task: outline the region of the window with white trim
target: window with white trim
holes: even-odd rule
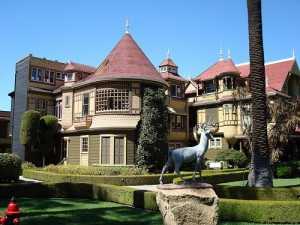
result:
[[[211,149],[215,149],[222,148],[222,142],[221,138],[212,138],[214,139],[210,139],[209,144],[209,148]]]
[[[204,86],[205,93],[212,93],[216,91],[216,86],[213,80],[208,80],[210,81],[203,82]]]
[[[236,112],[236,105],[234,104],[232,104],[232,114],[235,114]]]
[[[84,153],[88,153],[89,149],[89,140],[88,136],[83,136],[85,137],[81,137],[81,152]]]
[[[73,73],[68,73],[66,74],[67,80],[68,81],[72,81],[73,77]]]
[[[65,97],[65,105],[66,109],[68,107],[70,107],[70,96],[68,95],[66,96]]]
[[[56,79],[64,80],[64,74],[61,72],[56,72]]]
[[[31,80],[33,81],[37,81],[41,82],[42,80],[42,72],[43,72],[41,68],[38,68],[32,67],[31,72]]]
[[[129,112],[129,98],[130,94],[128,89],[101,89],[96,91],[96,112],[117,112],[115,111],[122,112]]]
[[[172,84],[172,88],[171,93],[172,97],[181,98],[182,94],[182,90],[181,86],[182,85]]]
[[[44,82],[47,83],[54,83],[54,71],[46,70],[44,70]]]
[[[59,101],[56,101],[54,109],[54,114],[58,119],[59,120],[63,119],[62,118],[62,100],[57,100]]]
[[[225,114],[229,114],[229,105],[227,103],[225,106]]]
[[[164,67],[160,67],[160,72],[166,72],[167,71],[167,67],[165,65]]]
[[[82,112],[82,116],[90,114],[89,113],[89,93],[84,93],[83,95],[83,99]]]

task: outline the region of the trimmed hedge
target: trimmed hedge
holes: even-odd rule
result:
[[[78,182],[97,183],[117,185],[121,186],[144,185],[150,185],[159,183],[159,175],[158,174],[152,175],[126,176],[106,176],[84,175],[62,174],[32,170],[23,170],[23,176],[28,178],[50,182]],[[165,174],[164,179],[165,183],[172,183],[173,179],[178,176],[176,174]]]
[[[226,172],[203,174],[202,175],[203,180],[207,183],[212,184],[224,183],[234,181],[239,181],[243,180],[247,181],[249,171],[247,170],[242,170],[244,171],[239,170],[229,171],[227,170]],[[173,180],[173,183],[178,184],[182,184],[182,182],[180,178],[178,177]],[[192,181],[192,176],[184,176],[184,173],[183,175],[184,179],[188,182]],[[200,175],[196,175],[196,180],[199,176]]]
[[[10,198],[14,196],[18,198],[20,197],[41,198],[76,198],[93,199],[116,202],[127,205],[150,210],[158,211],[158,207],[156,203],[156,192],[152,192],[141,190],[137,190],[133,188],[112,185],[102,184],[76,183],[50,183],[44,182],[42,183],[24,183],[12,184],[8,185],[6,184],[0,185],[1,198]]]
[[[219,199],[219,216],[222,220],[237,221],[245,221],[261,223],[289,223],[296,224],[300,223],[300,216],[299,211],[300,205],[300,201],[266,201],[246,200],[224,199]]]
[[[0,182],[5,182],[18,181],[19,179],[19,175],[21,172],[21,161],[20,157],[14,154],[4,153],[0,153]]]
[[[232,199],[255,200],[261,200],[284,201],[295,201],[299,200],[300,194],[300,187],[279,188],[256,188],[244,187],[225,185],[216,185],[215,184],[214,189],[219,198],[223,198]]]
[[[115,202],[131,206],[155,211],[159,211],[156,201],[156,192],[152,192],[133,189],[133,188],[102,184],[74,183],[47,183],[27,183],[23,184],[19,183],[13,184],[0,184],[0,192],[2,198],[9,198],[13,196],[17,197],[44,198],[56,197],[57,198],[75,198],[94,199]],[[226,199],[219,199],[219,217],[221,220],[240,221],[245,221],[261,223],[300,223],[300,216],[299,212],[300,205],[300,201],[265,201]]]

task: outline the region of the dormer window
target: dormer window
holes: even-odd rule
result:
[[[234,78],[232,77],[225,77],[223,78],[224,90],[231,90],[236,88],[236,82]]]
[[[72,80],[73,74],[71,73],[67,73],[66,78],[67,76],[67,81],[71,81]]]
[[[160,67],[160,72],[166,72],[167,71],[167,67],[165,65],[164,67]]]
[[[182,90],[181,85],[172,84],[172,94],[171,92],[172,96],[173,97],[181,98],[181,96]]]
[[[177,69],[173,68],[169,68],[169,72],[173,73],[177,73]]]
[[[211,93],[216,91],[216,86],[214,82],[212,81],[214,80],[211,80],[204,82],[204,87],[205,93]]]

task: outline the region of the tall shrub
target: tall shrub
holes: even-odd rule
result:
[[[19,180],[19,176],[21,172],[21,161],[20,157],[14,154],[4,153],[0,153],[0,182],[6,182],[17,181]]]
[[[136,160],[137,166],[149,169],[149,171],[153,171],[161,169],[165,162],[168,150],[167,143],[168,124],[167,121],[167,108],[165,104],[165,93],[163,89],[156,89],[146,88],[144,94],[143,101],[142,116],[142,120],[138,143],[138,147],[137,151]]]
[[[28,146],[30,146],[34,144],[38,138],[39,125],[40,121],[40,112],[32,110],[28,110],[23,113],[21,121],[20,136],[20,140],[21,144]]]
[[[218,152],[215,160],[218,161],[224,161],[229,164],[234,166],[241,167],[245,166],[247,159],[244,153],[234,149],[226,149]]]

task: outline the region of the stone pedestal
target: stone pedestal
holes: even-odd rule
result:
[[[161,213],[163,215],[164,225],[194,225],[198,224],[203,225],[217,225],[218,219],[218,198],[216,194],[212,188],[202,189],[197,189],[193,188],[191,189],[185,189],[165,190],[159,189],[156,196],[156,200]]]

